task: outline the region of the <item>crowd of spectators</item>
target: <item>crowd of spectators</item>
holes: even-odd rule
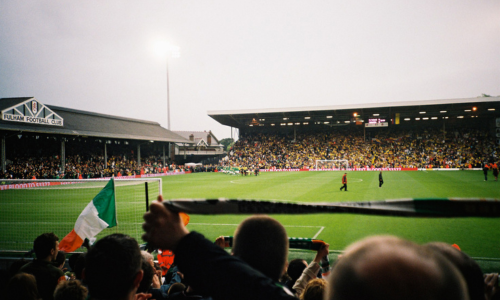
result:
[[[18,157],[13,159],[7,164],[5,173],[0,170],[0,178],[5,179],[60,179],[97,178],[117,176],[125,176],[143,174],[155,174],[164,172],[163,160],[161,156],[150,156],[141,158],[141,166],[138,166],[136,158],[124,155],[119,155],[108,157],[107,164],[105,168],[104,156],[94,155],[86,157],[78,154],[77,155],[66,156],[64,171],[60,169],[61,161],[58,155],[43,157]],[[179,167],[167,162],[167,169],[172,170]]]
[[[105,165],[105,158],[101,148],[94,146],[85,146],[85,144],[67,146],[65,158],[65,167],[61,170],[61,158],[56,149],[50,148],[34,152],[32,151],[19,151],[15,153],[17,155],[7,158],[6,172],[0,171],[0,179],[78,179],[97,178],[117,176],[125,176],[143,174],[153,174],[162,173],[167,170],[173,170],[182,168],[182,166],[177,166],[168,157],[163,165],[163,156],[152,151],[145,151],[141,156],[141,166],[137,162],[137,156],[133,150],[116,148],[114,151],[109,151],[107,158],[107,165]]]
[[[297,133],[295,138],[293,134],[265,134],[261,133],[244,135],[236,142],[226,158],[220,161],[221,166],[269,169],[311,169],[316,168],[316,160],[347,160],[350,168],[450,168],[481,168],[484,163],[497,161],[500,153],[500,146],[495,143],[495,138],[483,130],[473,129],[448,130],[444,134],[442,130],[434,129],[407,131],[408,130],[381,129],[376,132],[370,132],[367,138],[362,130],[342,128],[330,132],[314,133]]]
[[[223,167],[231,167],[253,169],[316,169],[316,160],[347,160],[349,168],[480,168],[486,163],[497,163],[500,150],[493,137],[483,130],[471,129],[449,130],[445,132],[437,129],[415,130],[381,129],[367,134],[358,128],[345,128],[339,127],[329,132],[299,133],[295,136],[291,134],[263,133],[242,135],[223,160],[217,165],[193,166],[191,172],[212,172]],[[102,145],[98,144],[68,144],[65,157],[65,168],[61,170],[61,157],[56,147],[28,147],[36,149],[13,149],[15,155],[7,158],[6,172],[0,171],[0,179],[63,179],[111,177],[164,172],[167,168],[171,170],[181,168],[167,158],[164,166],[162,155],[153,151],[143,151],[140,167],[137,162],[137,156],[130,147],[116,145],[108,152],[106,168]]]
[[[59,239],[54,233],[44,233],[36,238],[33,245],[36,257],[33,261],[19,260],[11,265],[7,277],[3,277],[0,293],[1,299],[52,300],[144,300],[148,299],[165,300],[189,299],[224,300],[242,299],[285,300],[301,299],[308,300],[373,299],[427,299],[496,300],[500,298],[498,273],[483,274],[478,264],[455,245],[436,242],[422,245],[393,236],[372,236],[351,244],[334,261],[331,268],[329,262],[329,244],[324,243],[320,245],[313,260],[309,263],[302,259],[295,259],[288,263],[289,243],[286,231],[282,224],[269,216],[257,215],[245,219],[235,230],[231,254],[225,251],[225,237],[218,237],[215,242],[207,240],[201,235],[186,228],[178,213],[170,210],[159,197],[144,216],[144,238],[151,252],[155,247],[172,250],[175,255],[174,262],[165,276],[151,253],[140,249],[138,242],[130,236],[119,234],[111,234],[100,239],[83,254],[72,254],[69,259],[70,275],[65,267],[65,255],[58,250]]]

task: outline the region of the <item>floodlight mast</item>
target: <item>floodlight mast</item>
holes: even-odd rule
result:
[[[168,120],[167,129],[169,130],[171,129],[170,122],[170,117],[171,119],[170,112],[170,108],[169,91],[169,64],[168,60],[169,60],[168,54],[167,53],[166,66],[166,70],[167,88],[167,116]]]
[[[171,129],[170,123],[171,125],[170,107],[169,86],[169,58],[176,58],[180,57],[180,50],[178,46],[175,46],[169,45],[165,47],[166,49],[166,69],[167,89],[167,116],[168,120],[167,127],[168,130],[172,130]]]

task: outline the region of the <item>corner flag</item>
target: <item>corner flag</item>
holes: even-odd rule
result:
[[[73,230],[66,236],[62,239],[59,245],[59,250],[67,252],[73,252],[81,246],[86,237],[87,238],[92,241],[103,229],[113,227],[117,225],[114,186],[113,178],[107,184],[84,209],[77,219]]]

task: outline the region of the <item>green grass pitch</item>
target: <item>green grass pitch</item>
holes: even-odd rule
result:
[[[378,188],[378,172],[358,172],[348,172],[348,192],[340,191],[342,172],[263,172],[258,176],[234,176],[222,174],[200,173],[174,177],[163,178],[163,193],[165,199],[188,198],[215,198],[219,197],[264,200],[274,200],[298,202],[332,202],[381,200],[406,198],[449,197],[472,198],[500,198],[500,182],[490,181],[485,182],[481,171],[439,171],[383,172],[384,186]],[[289,236],[298,237],[316,237],[330,243],[330,249],[341,250],[354,241],[370,235],[383,234],[395,235],[421,243],[440,241],[457,244],[470,256],[500,258],[500,219],[492,218],[420,218],[372,216],[349,214],[314,214],[312,215],[274,215],[286,228]],[[233,216],[219,215],[210,216],[200,215],[192,215],[188,228],[202,233],[211,240],[220,235],[232,235],[236,227],[246,216],[237,215]]]
[[[218,173],[202,173],[163,177],[163,195],[165,199],[193,198],[220,198],[270,200],[301,202],[324,202],[363,201],[408,198],[447,197],[474,198],[500,198],[500,183],[490,180],[485,182],[481,171],[443,171],[383,172],[384,182],[383,188],[378,188],[378,172],[358,172],[348,172],[348,192],[339,191],[343,172],[261,172],[259,176],[235,176]],[[341,250],[351,243],[366,236],[378,234],[388,234],[395,235],[421,243],[439,241],[458,244],[464,252],[474,257],[500,258],[500,218],[418,218],[375,216],[348,214],[313,214],[309,215],[274,215],[286,228],[289,236],[322,239],[329,243],[331,250]],[[71,231],[78,215],[101,188],[85,189],[47,189],[42,190],[16,190],[0,191],[0,250],[30,250],[34,238],[41,233],[53,231],[61,238]],[[143,185],[117,187],[118,228],[105,230],[98,237],[118,231],[132,235],[140,241],[142,218],[145,208]],[[236,225],[248,216],[238,215],[192,215],[188,229],[200,232],[211,240],[220,235],[233,235]],[[132,196],[136,196],[133,200],[121,201]],[[157,195],[150,191],[150,199]]]

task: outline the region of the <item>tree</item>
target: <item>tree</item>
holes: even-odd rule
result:
[[[234,140],[231,138],[225,138],[221,140],[220,141],[219,143],[223,145],[225,150],[228,151],[229,151],[233,144],[234,144]]]

